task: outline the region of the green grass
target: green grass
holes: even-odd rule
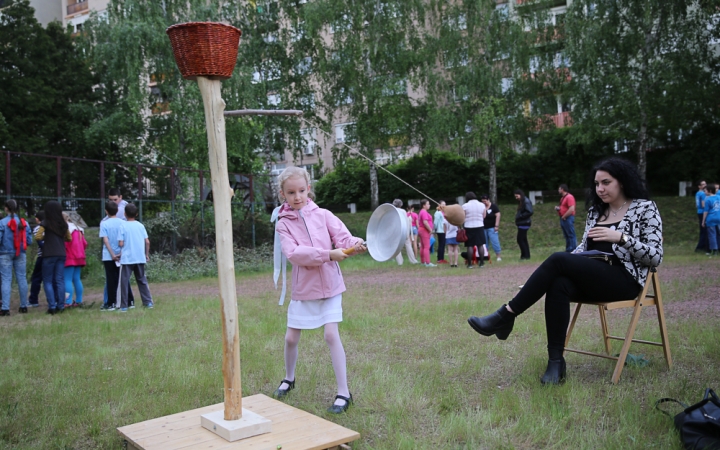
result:
[[[626,367],[618,386],[610,383],[614,362],[575,354],[568,356],[568,382],[561,387],[543,388],[538,381],[546,362],[543,308],[539,303],[519,319],[511,337],[505,342],[478,336],[466,325],[467,316],[487,313],[508,300],[541,260],[563,243],[555,217],[547,220],[547,241],[530,238],[534,260],[522,263],[511,257],[477,271],[376,263],[365,254],[342,262],[347,286],[341,335],[347,352],[350,386],[357,403],[347,414],[335,417],[324,413],[335,394],[334,376],[321,329],[302,333],[296,386],[287,403],[357,431],[363,436],[352,447],[359,449],[486,449],[539,448],[574,449],[681,448],[671,420],[653,410],[654,400],[668,396],[695,403],[705,387],[717,387],[720,358],[720,337],[717,281],[720,277],[720,260],[693,253],[694,221],[689,220],[687,233],[673,232],[672,205],[659,204],[666,223],[666,258],[660,273],[675,367],[667,372],[659,347],[631,346],[631,353],[643,353],[651,362],[646,368]],[[25,315],[16,314],[17,300],[13,298],[12,316],[0,318],[2,363],[0,367],[0,449],[64,449],[121,448],[117,427],[222,402],[220,318],[216,278],[199,279],[151,285],[157,308],[119,313],[100,313],[97,308],[69,311],[51,318],[38,308]],[[282,355],[287,309],[276,306],[279,293],[272,288],[271,272],[240,272],[238,280],[243,396],[272,392],[284,375]],[[596,312],[584,311],[573,340],[578,347],[601,350]],[[641,339],[657,339],[655,315],[645,312],[636,335]],[[622,335],[629,316],[619,311],[610,315],[611,331]],[[509,230],[502,243],[510,254],[520,252],[512,248],[514,233]],[[543,229],[543,208],[539,208],[534,229]],[[100,297],[101,287],[88,287],[87,297]],[[694,219],[691,206],[685,214]]]

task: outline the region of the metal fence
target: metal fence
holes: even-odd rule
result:
[[[206,237],[214,234],[214,229],[206,231],[207,225],[214,222],[212,215],[212,193],[209,170],[135,163],[128,163],[18,152],[2,151],[5,168],[0,173],[0,189],[4,187],[3,197],[17,199],[30,219],[46,200],[56,200],[63,205],[63,209],[77,211],[90,227],[97,225],[104,216],[107,193],[111,188],[119,188],[124,200],[135,203],[139,210],[139,220],[161,217],[169,217],[175,221],[179,210],[188,210],[199,218],[199,242],[207,246]],[[250,240],[253,247],[256,243],[256,210],[263,210],[272,204],[264,201],[262,194],[256,199],[256,184],[258,180],[249,174],[229,173],[230,186],[235,193],[232,204],[234,212],[250,217]],[[177,244],[173,237],[172,252],[177,251]]]

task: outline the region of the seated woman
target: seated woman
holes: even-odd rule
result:
[[[659,266],[663,258],[661,217],[654,202],[648,200],[648,191],[635,166],[623,159],[612,157],[599,163],[592,171],[591,203],[581,244],[572,253],[558,252],[553,254],[538,267],[514,298],[495,312],[483,317],[469,317],[468,322],[475,331],[486,336],[496,335],[500,340],[506,340],[512,330],[516,316],[523,313],[545,294],[545,315],[549,360],[546,372],[541,379],[541,384],[558,384],[565,380],[566,366],[563,354],[566,335],[570,317],[570,301],[576,297],[590,301],[607,302],[631,299],[638,295],[647,279],[650,268]],[[611,264],[575,254],[587,250],[597,250],[611,253]]]

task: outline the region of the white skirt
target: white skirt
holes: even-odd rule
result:
[[[289,328],[302,329],[315,329],[323,326],[328,323],[335,323],[342,322],[342,293],[330,298],[317,300],[305,300],[301,301],[291,300],[288,309],[288,318],[287,325]]]

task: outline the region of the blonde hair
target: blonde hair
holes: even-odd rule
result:
[[[310,176],[306,169],[299,167],[293,166],[285,168],[278,177],[277,181],[280,193],[278,193],[280,201],[284,201],[285,200],[282,194],[283,186],[286,181],[291,178],[304,178],[304,179],[309,187],[311,182]],[[314,200],[314,195],[312,191],[308,191],[308,197]]]

